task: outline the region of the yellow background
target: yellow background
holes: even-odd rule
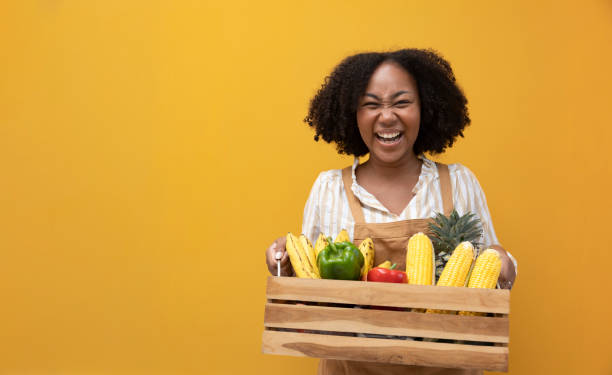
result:
[[[512,374],[612,374],[610,250],[612,95],[612,3],[608,1],[446,1],[311,1],[307,2],[91,1],[2,1],[0,21],[0,374],[231,374],[243,372],[314,374],[316,359],[261,355],[265,277],[264,250],[276,236],[300,231],[303,205],[319,171],[346,166],[352,159],[338,156],[333,146],[312,141],[313,132],[303,123],[309,100],[335,64],[348,54],[373,49],[432,46],[450,60],[466,93],[473,122],[460,142],[438,160],[463,163],[475,172],[485,190],[499,239],[519,260],[519,277],[512,295],[510,367]]]

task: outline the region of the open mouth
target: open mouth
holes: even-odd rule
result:
[[[396,142],[402,137],[403,133],[399,132],[390,132],[386,133],[375,133],[376,138],[381,142],[387,144],[391,144]]]

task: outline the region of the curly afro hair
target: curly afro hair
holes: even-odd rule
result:
[[[433,154],[442,153],[447,147],[451,147],[458,135],[463,137],[463,130],[470,122],[467,107],[467,100],[457,83],[449,63],[435,51],[418,49],[403,49],[398,51],[385,52],[361,53],[348,57],[341,62],[325,80],[322,86],[311,101],[308,114],[304,121],[316,130],[315,141],[321,138],[328,143],[335,142],[339,153],[359,156],[366,155],[369,151],[362,139],[357,126],[356,113],[359,99],[363,96],[371,76],[378,66],[384,62],[391,61],[397,63],[413,76],[417,83],[420,101],[421,117],[419,132],[413,148],[416,155],[426,152]]]

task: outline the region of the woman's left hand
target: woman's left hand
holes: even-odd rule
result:
[[[516,275],[516,271],[515,266],[513,262],[510,258],[505,250],[499,245],[492,245],[488,247],[497,250],[500,255],[502,263],[500,275],[498,280],[499,284],[502,289],[511,289],[514,283]]]

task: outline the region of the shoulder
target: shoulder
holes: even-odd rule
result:
[[[452,185],[455,194],[464,197],[470,197],[470,199],[475,199],[475,197],[479,197],[484,194],[480,183],[475,174],[469,168],[461,164],[457,163],[449,165],[449,172]]]
[[[463,180],[467,180],[478,181],[475,175],[469,168],[464,165],[458,163],[448,164],[449,172],[451,178]]]
[[[320,172],[314,183],[313,188],[314,189],[322,190],[326,190],[342,184],[342,169],[333,169],[329,170]]]
[[[446,164],[448,167],[450,177],[453,184],[459,181],[477,181],[476,177],[472,171],[467,167],[462,164],[458,163],[451,164]],[[423,160],[424,164],[425,172],[435,177],[435,179],[439,178],[439,173],[437,163],[432,160],[424,156],[419,157]]]
[[[340,169],[331,169],[333,170],[329,170],[320,172],[315,182],[319,182],[321,184],[325,184],[334,183],[342,180],[342,170]]]
[[[338,191],[338,190],[343,188],[342,179],[342,169],[333,169],[329,170],[320,172],[314,183],[311,191],[311,195],[314,194],[320,195],[319,196]]]

